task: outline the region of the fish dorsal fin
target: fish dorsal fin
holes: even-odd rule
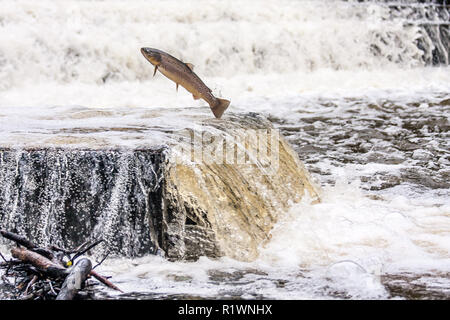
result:
[[[185,63],[188,68],[189,68],[192,72],[194,68],[194,65],[190,63]]]

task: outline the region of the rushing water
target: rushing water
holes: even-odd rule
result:
[[[100,296],[126,299],[145,298],[263,298],[286,299],[321,298],[450,298],[450,151],[449,129],[450,99],[450,70],[448,64],[448,6],[410,1],[375,2],[311,1],[163,1],[73,1],[61,2],[39,1],[0,1],[0,142],[12,146],[18,137],[39,141],[42,129],[71,127],[76,124],[138,127],[147,121],[143,113],[166,108],[173,111],[159,117],[157,123],[183,125],[189,115],[172,110],[181,106],[197,107],[206,105],[181,89],[176,93],[174,84],[159,75],[152,79],[152,68],[138,52],[141,46],[158,47],[194,64],[196,71],[217,95],[231,99],[230,112],[254,111],[266,115],[289,141],[323,189],[322,202],[314,205],[307,199],[291,208],[273,230],[271,241],[261,248],[259,258],[250,264],[226,258],[215,260],[203,258],[196,262],[169,262],[160,257],[150,255],[135,259],[113,258],[107,260],[98,268],[128,293],[122,296],[105,290]],[[86,144],[96,146],[104,141],[117,143],[114,136],[87,135]],[[149,144],[159,137],[148,137]]]

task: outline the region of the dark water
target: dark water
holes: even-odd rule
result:
[[[412,100],[377,99],[369,102],[363,98],[342,99],[338,102],[328,101],[316,101],[316,106],[320,111],[312,114],[303,112],[302,107],[292,108],[302,115],[296,118],[294,123],[286,119],[272,118],[273,122],[293,146],[310,171],[319,175],[324,183],[332,183],[334,178],[326,179],[330,174],[330,167],[338,167],[352,165],[364,167],[369,164],[380,164],[380,169],[368,175],[361,172],[362,187],[366,190],[380,190],[404,184],[408,184],[417,189],[440,189],[444,191],[450,187],[450,145],[449,136],[450,94],[441,93]],[[328,167],[323,164],[328,163]]]

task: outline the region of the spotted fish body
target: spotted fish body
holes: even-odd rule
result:
[[[217,98],[213,95],[211,91],[197,75],[193,71],[193,67],[190,63],[185,63],[170,55],[160,50],[151,48],[142,48],[141,52],[148,61],[155,66],[154,75],[158,69],[163,75],[164,75],[176,83],[176,89],[180,85],[183,87],[193,95],[194,99],[203,99],[209,104],[212,111],[216,118],[220,118],[231,102],[228,100]]]

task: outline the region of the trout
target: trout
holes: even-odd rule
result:
[[[213,95],[211,91],[197,75],[193,71],[193,65],[189,63],[185,63],[172,56],[169,54],[157,49],[149,48],[141,48],[141,52],[146,59],[154,66],[154,71],[153,76],[155,76],[157,69],[168,78],[176,83],[176,89],[178,90],[179,84],[192,94],[194,99],[203,99],[208,103],[215,117],[220,118],[231,102],[229,100],[217,98]]]

